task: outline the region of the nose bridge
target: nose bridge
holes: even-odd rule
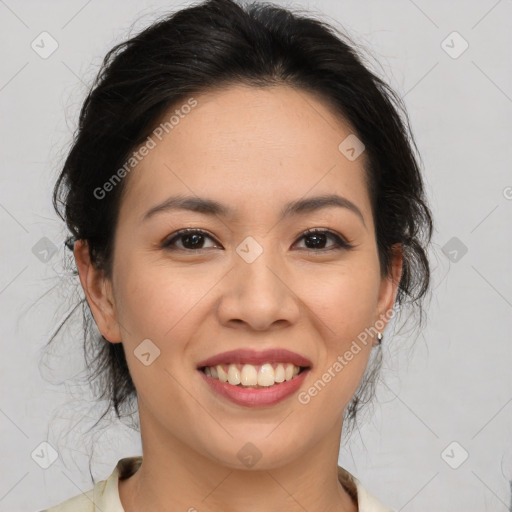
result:
[[[236,250],[238,261],[235,257],[236,265],[237,282],[245,289],[249,290],[254,294],[259,294],[268,295],[268,299],[277,300],[283,292],[283,282],[275,275],[282,272],[283,266],[279,260],[279,256],[277,248],[272,246],[272,237],[261,237],[257,240],[253,236],[248,236],[237,246]]]
[[[222,301],[220,311],[224,321],[236,319],[241,320],[258,329],[268,328],[274,321],[281,320],[295,321],[298,314],[298,308],[294,294],[286,282],[285,267],[279,259],[279,252],[277,248],[272,246],[272,237],[257,240],[253,237],[249,236],[236,247],[236,254],[234,258],[234,268],[230,275],[228,289]]]

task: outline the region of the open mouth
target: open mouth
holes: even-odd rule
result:
[[[272,387],[288,381],[292,380],[311,367],[307,366],[298,366],[291,363],[267,363],[260,365],[237,363],[230,364],[220,364],[213,366],[203,366],[198,369],[208,376],[212,378],[231,385],[246,388],[255,388],[255,389]]]

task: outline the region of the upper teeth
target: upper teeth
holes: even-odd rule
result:
[[[205,374],[233,385],[254,386],[258,385],[267,387],[277,383],[290,380],[299,373],[301,368],[291,363],[274,363],[275,369],[271,363],[262,364],[260,367],[249,364],[238,365],[233,363],[227,367],[227,372],[223,365],[218,365],[210,367],[205,367]]]

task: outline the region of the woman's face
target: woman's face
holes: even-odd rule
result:
[[[350,127],[333,114],[325,103],[309,93],[282,86],[264,89],[238,86],[193,97],[197,103],[192,109],[176,107],[161,121],[166,121],[179,109],[172,127],[154,132],[147,154],[127,176],[115,238],[112,285],[108,281],[102,305],[90,304],[101,332],[112,342],[122,342],[138,396],[143,443],[174,441],[212,460],[233,467],[244,467],[244,450],[261,454],[260,469],[284,464],[328,438],[338,443],[343,412],[361,380],[375,339],[374,331],[361,342],[366,332],[393,307],[397,283],[381,278],[370,201],[365,182],[364,151],[359,157],[340,143],[352,134]],[[253,350],[284,349],[298,354],[312,362],[298,390],[273,404],[238,403],[212,389],[197,364],[220,353],[241,349]],[[219,202],[229,213],[163,208],[148,215],[151,210],[175,195]],[[352,206],[305,207],[281,216],[287,204],[335,194]],[[174,237],[176,232],[185,228],[200,230],[199,236]],[[400,276],[400,257],[395,258],[395,280]],[[324,231],[316,235],[303,235],[308,228]],[[353,247],[337,246],[337,237]]]

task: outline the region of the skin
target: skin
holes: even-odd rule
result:
[[[99,330],[110,343],[123,343],[129,368],[137,390],[144,461],[138,472],[118,485],[125,512],[148,510],[189,510],[235,512],[354,511],[358,509],[338,481],[337,470],[343,411],[358,387],[376,339],[372,337],[351,360],[306,406],[294,395],[273,406],[250,408],[233,404],[210,390],[196,370],[197,362],[224,351],[245,347],[257,350],[280,347],[298,352],[313,361],[313,369],[299,391],[307,390],[359,336],[394,306],[402,265],[401,251],[396,250],[391,277],[381,277],[371,207],[364,175],[365,154],[350,162],[337,147],[353,131],[320,97],[285,86],[261,89],[239,85],[195,96],[198,104],[128,175],[115,236],[113,274],[111,282],[90,263],[86,242],[76,242],[75,253],[80,279]],[[216,199],[236,210],[232,219],[181,210],[159,213],[143,223],[140,218],[151,208],[176,193]],[[332,192],[348,198],[361,210],[364,222],[348,208],[330,207],[281,220],[277,217],[285,202]],[[354,245],[353,249],[328,250],[336,244],[329,236],[318,249],[306,250],[309,239],[302,234],[309,228],[330,229]],[[175,242],[176,250],[162,248],[163,241],[183,227],[208,231],[203,240],[204,253],[196,254],[183,237]],[[235,249],[249,235],[263,247],[263,253],[252,263],[245,262]],[[160,350],[160,356],[146,367],[133,352],[148,337]],[[249,469],[236,455],[248,441],[261,452],[261,459]]]

